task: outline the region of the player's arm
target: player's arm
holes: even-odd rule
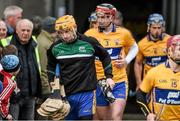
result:
[[[126,63],[128,64],[134,59],[138,52],[138,46],[135,41],[134,44],[131,46],[127,55],[125,58]]]
[[[143,92],[140,88],[137,92],[136,96],[136,100],[138,104],[140,107],[140,108],[145,116],[146,116],[148,121],[150,120],[154,120],[156,116],[155,114],[151,112],[151,111],[148,107],[147,103],[146,98],[147,93]]]
[[[95,51],[94,56],[99,57],[99,59],[102,63],[104,71],[104,73],[106,77],[107,80],[106,80],[109,85],[110,85],[111,89],[114,87],[115,83],[112,79],[113,76],[112,71],[112,65],[110,56],[106,49],[98,42],[98,40],[92,37],[88,37],[84,35],[81,35],[82,40],[85,40],[90,43],[93,47]]]
[[[134,69],[136,82],[136,92],[138,90],[140,85],[142,81],[142,75],[143,63],[143,59],[141,58],[136,57],[134,65]]]
[[[3,100],[7,100],[5,101],[9,100],[10,97],[14,89],[13,82],[11,80],[7,80],[7,82],[4,82],[8,85],[5,85],[3,90],[0,95],[0,109],[1,115],[4,119],[5,118],[8,116],[8,104],[4,103],[3,102],[2,104]]]
[[[151,114],[151,112],[147,105],[146,97],[147,93],[143,92],[140,88],[137,92],[136,96],[136,100],[141,109],[145,116],[147,116],[150,112]]]
[[[102,63],[104,70],[104,71],[106,78],[111,78],[113,77],[112,72],[112,65],[110,56],[106,49],[98,42],[98,40],[92,37],[88,37],[84,35],[85,36],[81,36],[82,38],[83,39],[90,43],[93,47],[95,51],[94,55],[98,57],[99,57],[99,59]]]
[[[145,77],[142,82],[138,91],[137,90],[136,99],[137,102],[144,114],[147,118],[149,121],[149,119],[153,119],[153,121],[155,117],[155,113],[154,115],[153,112],[149,109],[147,100],[146,95],[150,93],[154,87],[156,85],[154,85],[157,75],[157,70],[153,69],[149,71],[148,71],[147,75]]]
[[[49,82],[55,81],[54,80],[55,72],[54,74],[56,66],[57,62],[57,61],[52,52],[53,48],[57,42],[51,45],[51,46],[47,51],[48,64],[47,67],[48,78]]]
[[[124,33],[124,40],[126,40],[122,42],[125,44],[123,44],[125,48],[128,48],[128,52],[125,58],[126,65],[127,64],[128,64],[134,59],[138,52],[138,46],[132,34],[129,30],[125,30]]]
[[[105,48],[97,41],[96,40],[94,46],[95,50],[95,54],[99,57],[99,59],[102,63],[104,70],[105,75],[107,79],[106,80],[111,89],[113,89],[113,88],[115,84],[115,83],[112,79],[113,75],[112,74],[112,68],[111,59],[109,54]]]

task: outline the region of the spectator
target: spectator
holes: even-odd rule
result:
[[[0,95],[0,110],[1,114],[0,116],[1,120],[13,120],[13,118],[11,114],[9,112],[9,103],[10,97],[13,91],[16,87],[16,83],[13,79],[12,81],[12,77],[17,75],[18,74],[20,69],[20,65],[18,57],[14,55],[5,55],[1,60],[1,65],[2,63],[3,70],[0,71],[0,82],[2,82],[2,85],[3,89]]]
[[[50,87],[48,80],[47,69],[47,51],[50,47],[57,39],[57,34],[55,30],[55,24],[56,18],[48,16],[48,17],[45,18],[42,22],[42,29],[40,34],[38,35],[37,39],[39,52],[41,53],[40,56],[41,71],[41,75],[42,91],[42,95],[41,102],[39,99],[39,103],[37,107],[41,104],[51,92]],[[44,120],[45,118],[40,116],[39,114],[36,114],[36,121],[37,119],[40,120]]]
[[[3,48],[2,41],[4,41],[5,37],[6,39],[7,33],[7,27],[5,22],[4,21],[0,20],[0,56],[2,52],[2,46]],[[0,69],[1,69],[1,68],[0,67]]]
[[[0,20],[0,40],[6,38],[7,34],[7,28],[6,23],[2,20]]]
[[[33,30],[32,35],[36,36],[37,37],[40,33],[42,29],[42,18],[39,16],[35,16],[31,18],[31,20],[33,23]]]
[[[5,22],[7,26],[8,29],[7,34],[9,36],[14,34],[15,32],[16,25],[18,21],[22,19],[22,15],[23,9],[17,6],[13,5],[9,6],[7,6],[4,11],[4,16]]]
[[[39,54],[37,46],[36,37],[32,36],[33,24],[30,20],[26,19],[22,19],[17,23],[16,28],[16,34],[13,35],[6,39],[8,40],[2,45],[5,45],[12,44],[16,46],[18,50],[18,56],[20,60],[21,68],[19,73],[16,77],[17,85],[20,90],[20,92],[16,95],[12,96],[11,100],[10,109],[10,113],[14,118],[16,120],[32,120],[34,119],[35,101],[35,97],[39,96],[41,92],[41,85],[40,76],[41,70],[40,65]]]

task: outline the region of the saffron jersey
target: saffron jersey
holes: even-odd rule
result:
[[[140,87],[141,90],[146,93],[151,93],[151,102],[149,105],[149,107],[152,112],[156,114],[157,118],[160,118],[160,120],[179,120],[180,118],[180,72],[175,73],[170,69],[168,64],[161,64],[153,68],[149,71],[148,72],[143,81]]]
[[[159,40],[155,42],[148,39],[148,36],[144,37],[143,39],[139,41],[138,45],[139,49],[139,51],[136,57],[139,60],[143,60],[144,68],[143,73],[144,77],[143,75],[144,78],[146,74],[151,68],[156,66],[160,64],[160,63],[164,63],[167,59],[166,50],[166,45],[167,41],[170,36],[166,34],[165,35],[163,39],[164,40]]]
[[[127,81],[126,67],[124,67],[120,68],[120,69],[115,66],[115,60],[119,59],[119,58],[121,54],[124,56],[125,56],[125,50],[127,51],[135,42],[135,41],[130,32],[126,29],[121,27],[117,27],[115,32],[111,32],[107,34],[103,32],[99,32],[97,28],[94,28],[90,29],[86,32],[84,33],[88,36],[91,36],[96,38],[103,47],[106,48],[106,49],[111,57],[113,70],[113,79],[116,83],[118,82]],[[96,67],[97,77],[98,79],[105,78],[104,73],[101,62],[100,62],[97,57],[95,63],[96,63]]]

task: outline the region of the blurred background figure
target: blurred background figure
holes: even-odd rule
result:
[[[18,53],[18,50],[15,45],[11,44],[8,45],[4,47],[3,46],[2,53],[1,57],[2,55],[2,57],[6,55],[16,55],[17,57]]]
[[[32,21],[33,25],[33,30],[32,35],[36,36],[37,37],[40,33],[42,29],[42,18],[39,16],[35,16],[30,19]]]
[[[4,11],[4,16],[5,22],[7,26],[8,30],[7,32],[8,36],[14,34],[15,32],[15,28],[18,21],[22,19],[22,15],[23,9],[15,5],[11,5],[13,6],[7,6]]]
[[[7,38],[3,45],[4,47],[10,44],[12,44],[16,46],[18,50],[18,57],[20,58],[20,62],[21,66],[20,72],[16,77],[16,79],[17,85],[20,90],[21,91],[16,94],[11,96],[10,103],[10,107],[9,109],[11,114],[15,120],[21,119],[26,120],[32,120],[34,119],[35,101],[35,97],[39,97],[41,94],[41,89],[40,72],[41,68],[40,65],[39,54],[37,46],[36,38],[32,36],[33,24],[30,20],[26,19],[19,20],[16,26],[16,34],[13,35]]]
[[[89,23],[89,28],[97,28],[98,27],[97,22],[97,17],[95,12],[92,12],[88,19]]]
[[[2,39],[6,38],[7,34],[7,27],[4,21],[2,20],[0,20],[0,56],[2,54],[2,46],[3,48],[2,43]],[[1,71],[1,66],[0,69]],[[0,58],[1,58],[2,57],[0,57]]]
[[[137,85],[136,89],[137,91],[143,79],[149,70],[154,67],[160,64],[165,62],[167,60],[166,49],[166,43],[169,37],[170,37],[169,35],[165,33],[165,21],[162,15],[161,14],[153,13],[155,14],[150,14],[147,23],[147,35],[141,40],[140,40],[138,44],[139,50],[138,54],[137,54],[134,66],[136,81],[136,83]]]
[[[41,72],[41,76],[40,74],[41,79],[42,89],[42,96],[36,103],[36,108],[37,108],[44,102],[47,97],[51,92],[50,87],[48,80],[47,69],[47,51],[54,42],[56,42],[57,38],[57,34],[55,30],[55,24],[56,18],[49,16],[42,20],[42,29],[40,33],[37,38],[38,48],[39,52],[41,53],[40,56]],[[43,120],[48,119],[47,117],[43,117],[36,113],[35,114],[35,119],[38,120]]]
[[[19,58],[15,55],[5,55],[1,60],[0,64],[1,63],[3,68],[4,69],[0,71],[0,78],[2,83],[3,89],[0,95],[0,102],[1,100],[0,107],[0,118],[1,120],[5,120],[12,121],[13,119],[12,115],[10,114],[9,113],[9,107],[10,103],[9,105],[10,96],[11,96],[13,92],[17,87],[16,80],[15,82],[12,78],[18,74],[20,70],[20,65]]]
[[[6,23],[2,20],[0,20],[0,39],[2,39],[6,37],[7,35],[7,28]]]
[[[121,12],[117,10],[115,15],[114,24],[117,26],[123,26],[123,16]]]

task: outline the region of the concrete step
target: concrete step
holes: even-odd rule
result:
[[[146,120],[146,117],[142,114],[138,114],[132,113],[134,114],[126,113],[123,115],[123,120],[129,120],[127,121],[132,120],[132,121],[139,120]]]

